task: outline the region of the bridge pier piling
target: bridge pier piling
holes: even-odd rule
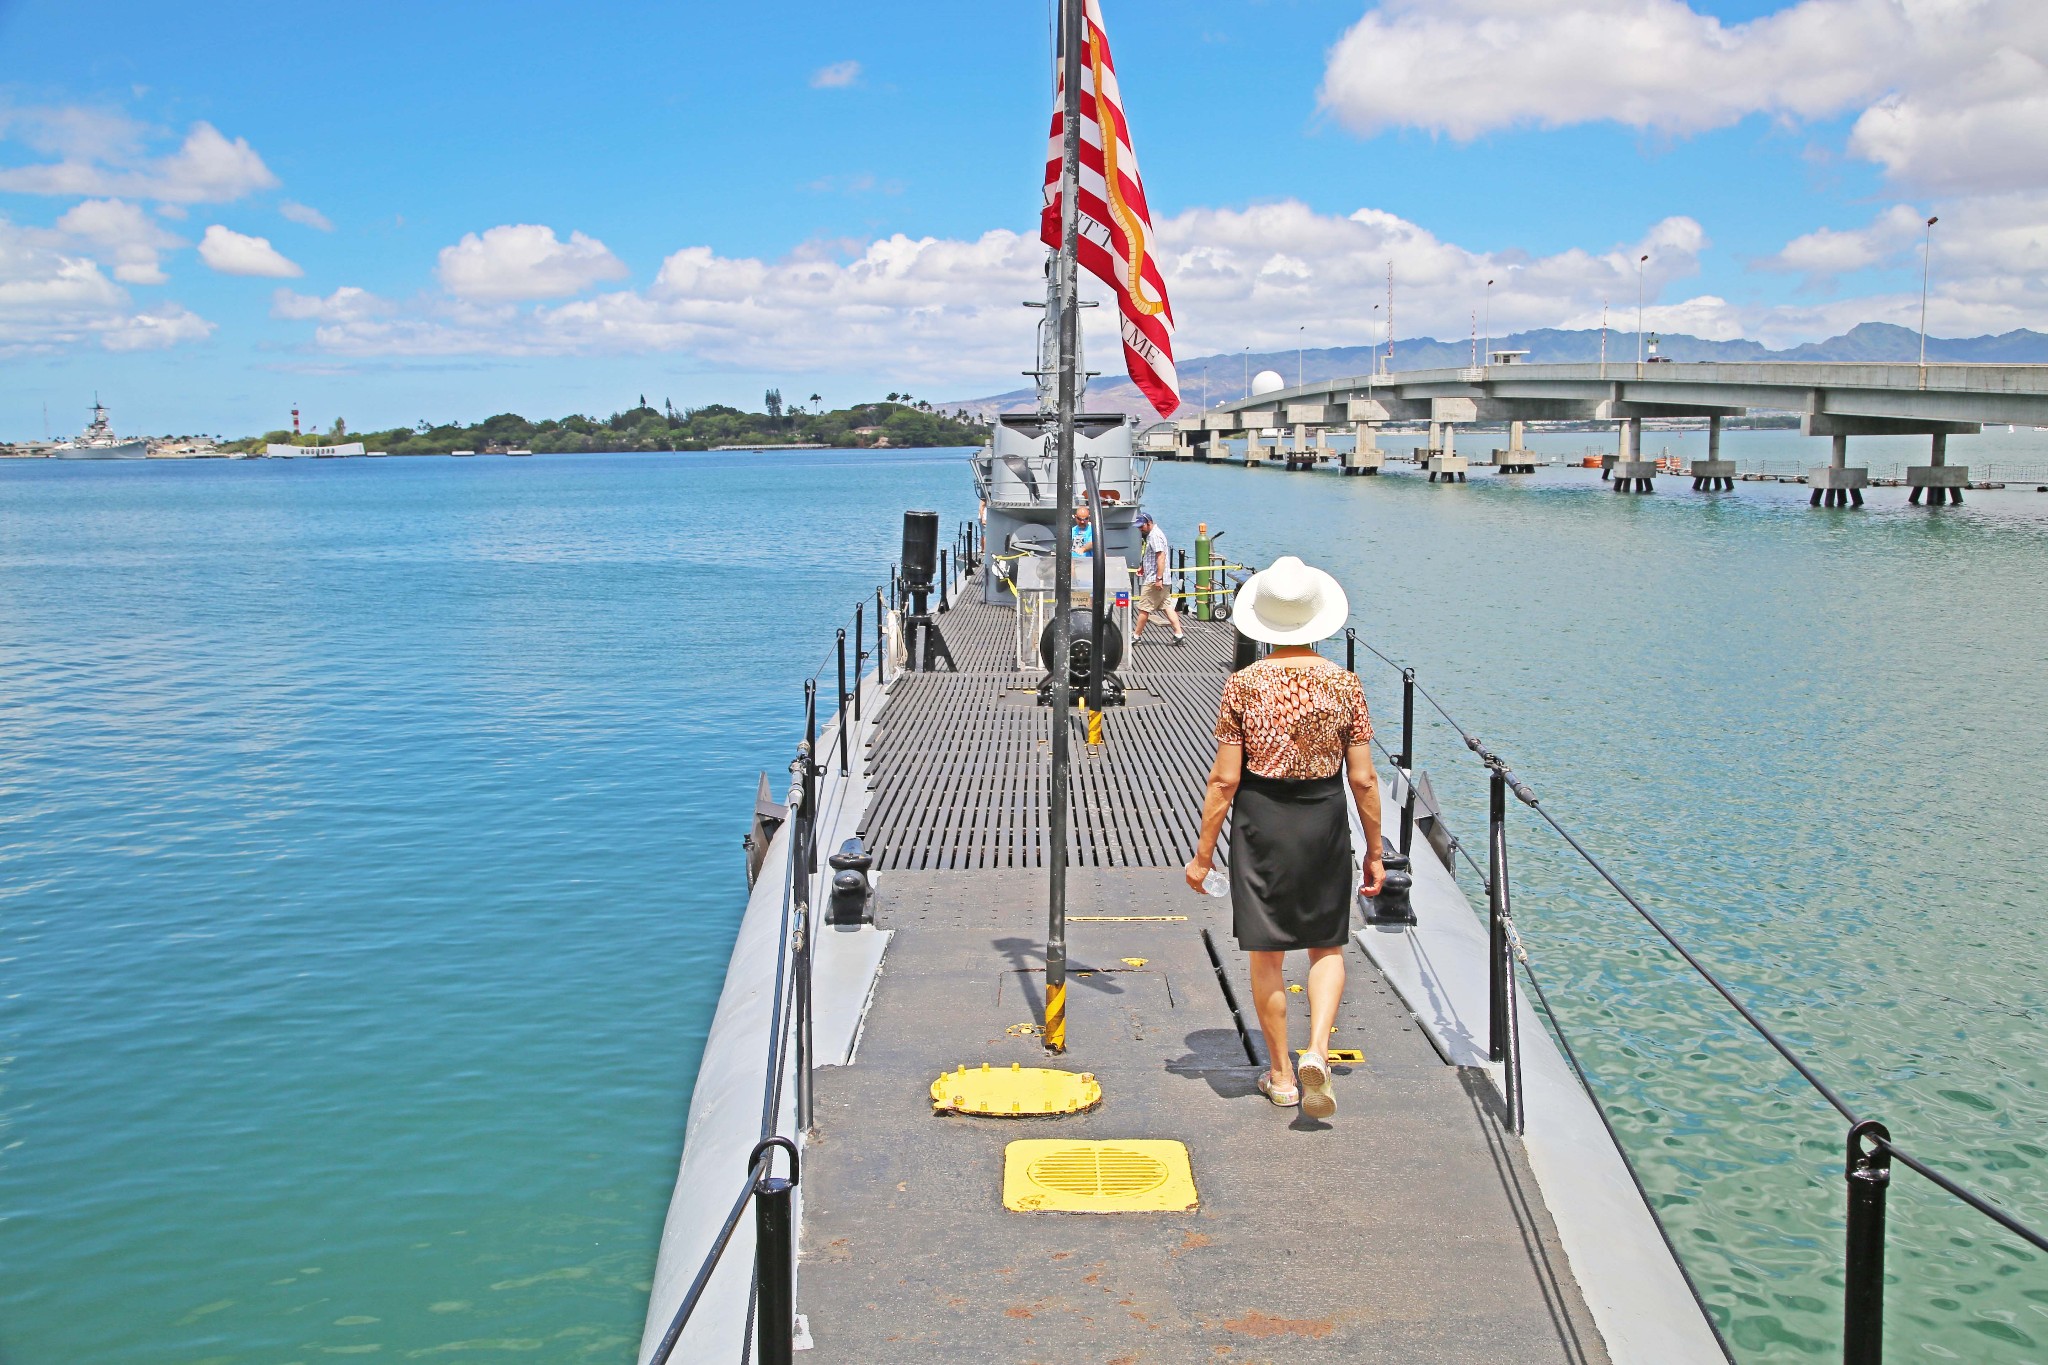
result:
[[[1640,458],[1641,417],[1628,417],[1623,419],[1620,440],[1621,449],[1609,474],[1613,490],[1619,492],[1654,492],[1655,460],[1646,461]]]
[[[1384,453],[1378,449],[1376,431],[1369,423],[1359,422],[1354,425],[1354,447],[1342,464],[1343,473],[1348,476],[1354,475],[1371,476],[1380,474],[1384,461]]]
[[[1442,444],[1440,451],[1432,454],[1428,460],[1429,482],[1467,482],[1468,462],[1455,454],[1455,424],[1445,423],[1441,426]],[[1436,430],[1438,424],[1432,423],[1432,432]]]
[[[1909,503],[1919,505],[1925,492],[1928,507],[1959,504],[1963,501],[1962,494],[1968,483],[1968,466],[1947,466],[1946,461],[1946,432],[1931,433],[1930,465],[1908,468],[1907,479],[1910,488]]]
[[[1837,431],[1831,437],[1831,456],[1829,465],[1809,471],[1810,506],[1841,507],[1861,507],[1865,504],[1862,491],[1868,484],[1868,469],[1863,467],[1848,467],[1846,463],[1848,433]]]
[[[1735,461],[1723,461],[1720,456],[1722,425],[1722,417],[1717,414],[1708,417],[1708,448],[1706,459],[1693,461],[1690,471],[1694,490],[1709,491],[1733,490],[1736,471]]]

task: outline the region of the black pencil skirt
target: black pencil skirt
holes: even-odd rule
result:
[[[1281,951],[1342,946],[1349,934],[1352,887],[1352,859],[1346,785],[1342,772],[1324,779],[1288,780],[1268,778],[1245,771],[1231,808],[1230,871],[1234,934],[1242,950]]]

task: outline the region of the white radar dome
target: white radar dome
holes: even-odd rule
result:
[[[1280,374],[1271,370],[1262,370],[1252,380],[1251,390],[1254,397],[1260,397],[1280,391],[1287,387],[1284,380]]]

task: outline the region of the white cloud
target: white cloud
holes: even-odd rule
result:
[[[1892,262],[1920,242],[1925,220],[1919,210],[1906,205],[1896,205],[1877,216],[1871,223],[1859,229],[1837,230],[1823,227],[1794,239],[1774,255],[1756,263],[1759,269],[1802,274],[1811,283],[1827,283],[1842,275]]]
[[[168,303],[159,308],[124,318],[101,330],[101,344],[110,351],[130,351],[150,349],[166,349],[187,341],[203,340],[215,329],[213,324],[175,303]]]
[[[74,129],[59,142],[71,152],[55,162],[0,168],[0,190],[43,195],[124,197],[178,204],[231,201],[252,192],[275,187],[279,182],[244,138],[228,139],[209,123],[196,122],[177,150],[158,158],[137,158],[133,139],[125,144],[103,135],[95,142]]]
[[[132,284],[157,285],[167,282],[159,261],[160,252],[186,245],[182,240],[161,227],[137,205],[121,200],[93,199],[75,205],[57,220],[56,229],[104,263],[113,265],[116,280]]]
[[[852,87],[858,83],[862,74],[862,64],[855,60],[847,60],[830,64],[816,71],[809,82],[814,89],[838,89]]]
[[[0,355],[50,351],[93,342],[111,350],[130,350],[204,338],[213,326],[176,303],[168,302],[142,312],[133,312],[127,292],[104,274],[94,260],[66,249],[67,235],[54,229],[21,228],[0,218]]]
[[[277,251],[266,238],[241,234],[217,224],[206,229],[198,248],[201,260],[211,269],[222,274],[276,278],[303,276],[303,269]]]
[[[285,288],[278,289],[273,296],[272,317],[291,320],[315,320],[325,322],[357,322],[387,315],[395,311],[395,305],[370,292],[354,286],[342,286],[325,298],[300,294]]]
[[[437,275],[444,289],[460,299],[487,301],[557,298],[576,294],[598,282],[622,278],[628,273],[624,264],[599,241],[573,230],[568,243],[560,242],[550,226],[523,224],[495,226],[482,234],[468,233],[456,244],[440,251]]]
[[[279,213],[288,220],[324,232],[333,232],[333,224],[326,216],[313,207],[288,199],[279,203]]]
[[[1788,120],[1817,120],[1857,112],[1850,151],[1881,164],[1899,184],[1959,190],[2048,184],[2048,7],[2037,0],[1802,0],[1746,23],[1725,24],[1679,0],[1383,0],[1346,33],[1330,54],[1319,98],[1339,121],[1363,134],[1407,126],[1466,140],[1494,130],[1610,121],[1653,133],[1683,135],[1719,128],[1756,113]]]
[[[691,352],[719,364],[836,371],[887,355],[894,373],[916,383],[1001,384],[1031,358],[1033,317],[1017,304],[1041,290],[1042,250],[1033,235],[997,230],[968,241],[901,236],[801,252],[779,261],[724,257],[701,245],[670,254],[650,287],[532,309],[476,298],[400,307],[356,292],[320,300],[281,293],[274,313],[318,322],[316,344],[346,354],[523,354]],[[1680,217],[1658,224],[1639,242],[1545,257],[1479,253],[1441,241],[1412,223],[1374,209],[1339,218],[1291,202],[1243,209],[1191,211],[1159,224],[1162,259],[1181,326],[1180,353],[1294,344],[1307,322],[1312,344],[1363,343],[1373,333],[1388,259],[1395,261],[1400,331],[1462,336],[1487,276],[1500,278],[1491,306],[1495,331],[1545,324],[1599,303],[1603,295],[1634,297],[1636,256],[1649,251],[1651,292],[1693,272],[1706,238],[1697,223]],[[1087,314],[1091,355],[1114,357],[1114,321],[1105,308]]]
[[[1944,206],[1931,238],[1929,329],[1940,336],[2000,333],[2024,326],[2040,330],[2048,311],[2048,190],[1970,197],[1955,211]],[[1760,266],[1803,273],[1811,284],[1831,285],[1838,276],[1869,267],[1904,267],[1913,287],[1896,293],[1771,310],[1770,326],[1803,339],[1861,321],[1878,320],[1918,327],[1918,277],[1925,222],[1918,209],[1896,204],[1874,216],[1864,227],[1837,231],[1824,229],[1796,238]]]

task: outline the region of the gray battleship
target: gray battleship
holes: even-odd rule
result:
[[[147,457],[147,440],[138,438],[134,439],[121,438],[112,431],[105,407],[99,403],[96,396],[91,423],[79,436],[52,444],[48,452],[50,458],[65,459],[142,459]]]

